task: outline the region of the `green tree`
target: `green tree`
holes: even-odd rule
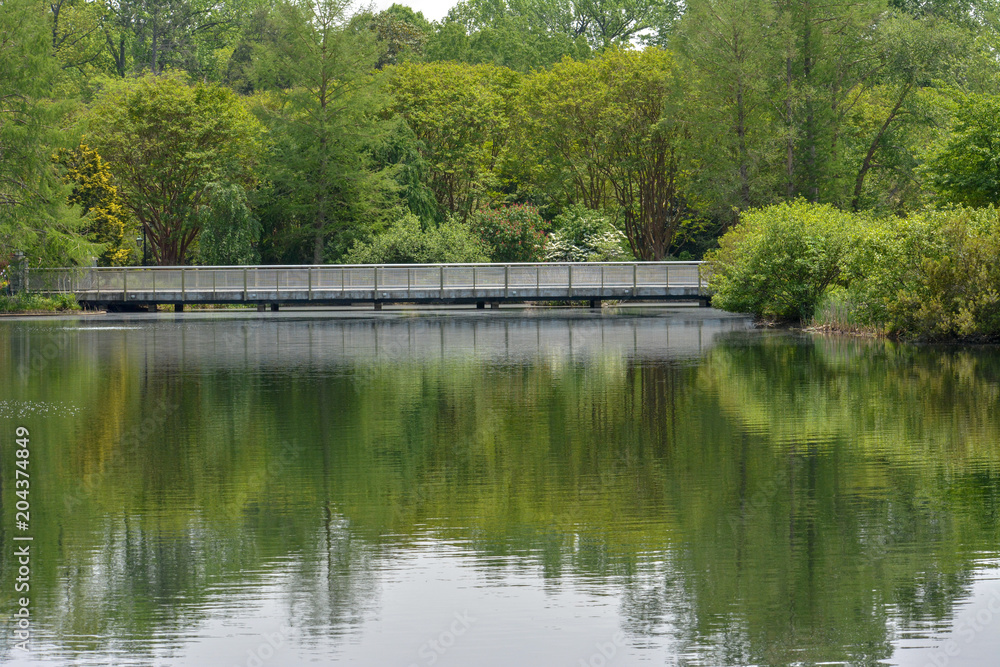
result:
[[[780,162],[782,131],[772,100],[774,75],[782,66],[778,24],[778,8],[772,0],[695,0],[690,3],[678,30],[684,66],[692,71],[697,82],[697,106],[691,111],[695,115],[697,140],[705,146],[700,172],[696,177],[699,191],[718,215],[729,219],[734,212],[772,201]]]
[[[522,72],[547,67],[567,56],[582,59],[590,57],[592,50],[586,39],[586,23],[580,24],[567,12],[571,9],[568,5],[529,1],[497,2],[490,0],[472,0],[458,3],[428,40],[427,55],[430,60],[451,60],[475,64],[488,63],[506,67]]]
[[[877,89],[880,97],[884,98],[879,121],[865,133],[859,133],[861,158],[857,168],[850,203],[852,209],[858,211],[861,207],[866,177],[873,168],[877,168],[877,156],[886,152],[886,140],[898,126],[909,120],[923,116],[912,108],[920,102],[913,100],[922,87],[940,84],[949,78],[955,61],[960,60],[970,41],[966,33],[950,22],[932,17],[917,20],[906,16],[894,16],[880,24],[876,37],[876,54],[881,65]]]
[[[198,241],[198,262],[205,265],[242,265],[259,263],[260,255],[257,247],[261,233],[260,222],[252,210],[245,190],[241,185],[233,183],[212,183],[207,187],[206,196],[208,204],[199,211],[199,224],[201,231]]]
[[[397,64],[411,58],[419,60],[423,53],[426,42],[432,31],[431,25],[423,16],[422,12],[415,12],[407,6],[396,4],[377,14],[362,14],[354,20],[375,33],[377,41],[381,48],[381,55],[375,65],[380,70],[387,65]]]
[[[409,63],[385,69],[386,83],[393,93],[387,113],[400,116],[412,130],[418,140],[429,167],[428,183],[434,193],[441,211],[464,218],[481,205],[490,203],[499,185],[495,174],[503,158],[511,131],[511,119],[520,77],[511,70],[490,65],[470,65],[452,62]]]
[[[209,187],[215,183],[233,183],[249,186],[255,182],[254,170],[260,156],[263,128],[232,91],[212,84],[187,84],[180,75],[148,75],[110,85],[90,111],[88,119],[88,140],[109,163],[121,188],[125,204],[145,230],[156,264],[179,265],[186,261],[188,252],[201,230],[200,210],[208,204]]]
[[[644,260],[663,259],[670,251],[683,224],[693,215],[689,202],[690,175],[697,164],[690,131],[687,81],[670,53],[652,46],[643,50],[609,50],[592,61],[581,63],[565,60],[546,72],[538,72],[526,82],[521,98],[526,118],[519,140],[533,146],[539,161],[538,174],[549,187],[564,188],[564,196],[596,210],[614,207],[619,212],[633,255]]]
[[[957,95],[954,122],[951,132],[942,142],[926,165],[926,171],[941,200],[973,207],[981,207],[1000,204],[1000,96],[985,94]]]
[[[258,110],[272,132],[273,146],[268,162],[267,176],[271,184],[269,211],[263,219],[271,253],[292,261],[320,263],[338,254],[352,239],[384,221],[395,202],[393,185],[386,172],[371,169],[371,148],[377,145],[388,128],[377,116],[382,97],[374,71],[382,51],[372,31],[349,29],[348,4],[339,0],[303,0],[278,6],[279,38],[272,48],[261,49],[257,55],[257,85],[275,90],[260,98]]]
[[[83,222],[77,214],[66,208],[66,190],[56,173],[51,157],[52,146],[59,138],[52,129],[58,122],[63,110],[51,100],[54,83],[58,75],[58,62],[53,56],[51,37],[44,15],[35,3],[24,0],[10,0],[0,5],[0,261],[6,262],[16,249],[25,252],[33,265],[86,261],[93,251],[92,245],[77,233]]]
[[[582,59],[589,57],[591,53],[613,46],[625,46],[640,41],[663,44],[674,22],[680,15],[681,4],[672,0],[573,0],[566,2],[555,0],[462,0],[451,9],[428,45],[428,54],[434,59],[456,60],[473,63],[493,63],[524,72],[550,66],[567,56]]]

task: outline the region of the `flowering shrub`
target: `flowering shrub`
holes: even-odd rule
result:
[[[614,227],[604,214],[574,204],[553,220],[553,225],[556,229],[547,240],[544,261],[575,262],[598,261],[626,261],[632,259],[626,236]]]
[[[483,209],[472,214],[471,221],[472,231],[484,242],[490,259],[495,262],[529,262],[540,261],[543,257],[545,242],[544,232],[545,222],[535,207],[530,205],[516,205],[493,209]]]

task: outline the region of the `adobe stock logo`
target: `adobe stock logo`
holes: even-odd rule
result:
[[[422,664],[429,666],[436,664],[439,659],[470,629],[477,619],[472,617],[467,610],[460,613],[456,612],[452,621],[448,628],[440,633],[436,638],[429,640],[420,646],[418,654],[422,660]],[[411,663],[408,667],[419,667],[418,663]]]
[[[931,655],[924,667],[947,667],[953,659],[961,655],[964,647],[970,645],[982,632],[988,632],[995,636],[996,630],[995,625],[1000,614],[1000,590],[994,589],[990,595],[990,599],[976,609],[969,609],[959,617],[952,633],[959,639],[949,638]]]

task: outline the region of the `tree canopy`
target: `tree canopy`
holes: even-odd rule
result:
[[[1000,27],[991,4],[976,1],[836,0],[823,4],[769,0],[462,0],[436,23],[404,5],[353,14],[345,0],[254,0],[56,1],[43,7],[13,0],[0,11],[3,114],[0,121],[0,224],[5,229],[0,265],[17,249],[28,249],[37,263],[139,260],[131,234],[98,232],[98,213],[51,155],[84,142],[102,164],[127,216],[145,230],[156,262],[336,262],[419,219],[421,232],[435,238],[441,225],[469,225],[483,211],[533,206],[548,226],[567,211],[607,222],[606,239],[625,237],[635,258],[701,257],[746,211],[796,200],[898,218],[941,205],[997,203],[992,155],[1000,81]]]

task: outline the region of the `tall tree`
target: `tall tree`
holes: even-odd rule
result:
[[[65,208],[66,192],[51,162],[52,143],[58,138],[54,129],[61,111],[50,101],[59,66],[53,55],[51,32],[38,5],[30,0],[5,0],[0,6],[0,262],[5,262],[16,249],[26,252],[33,263],[84,260],[93,248],[77,231],[83,221]]]
[[[783,64],[777,8],[772,0],[692,0],[680,26],[681,57],[699,83],[695,121],[703,131],[698,138],[705,144],[703,165],[697,179],[704,197],[719,214],[731,221],[733,213],[771,201],[774,194],[775,172],[780,166],[781,137],[784,133],[773,105],[774,79]]]
[[[393,91],[388,113],[395,113],[406,122],[421,143],[429,168],[429,183],[443,212],[456,214],[464,218],[473,210],[490,201],[499,185],[496,179],[496,170],[504,154],[511,131],[511,121],[519,78],[515,71],[490,65],[469,65],[451,62],[426,63],[407,63],[386,70],[387,83]]]
[[[106,89],[89,114],[89,141],[109,163],[121,187],[125,204],[144,229],[156,263],[163,265],[185,264],[188,252],[201,230],[200,210],[208,204],[207,195],[214,183],[250,185],[254,182],[263,128],[232,91],[212,84],[187,84],[180,75],[149,75],[121,82]]]
[[[538,170],[542,177],[555,185],[572,188],[571,200],[583,202],[590,208],[611,208],[620,214],[633,255],[644,260],[660,260],[669,254],[679,231],[692,212],[688,202],[691,172],[697,164],[690,133],[688,84],[686,78],[669,52],[654,47],[642,51],[613,49],[586,63],[562,62],[549,71],[536,73],[525,85],[522,98],[527,118],[521,141],[536,142],[548,165]],[[561,178],[553,183],[545,173],[560,173]]]
[[[371,170],[369,152],[383,131],[383,122],[376,117],[381,103],[375,67],[382,53],[373,31],[349,29],[348,3],[343,0],[297,0],[277,7],[281,38],[270,48],[262,48],[257,51],[258,85],[273,88],[275,92],[263,98],[260,110],[275,138],[268,174],[272,187],[270,235],[288,234],[297,248],[291,251],[296,260],[321,263],[341,249],[355,228],[378,222],[384,215],[392,189],[384,174]]]
[[[913,117],[912,102],[919,90],[954,78],[951,71],[955,61],[967,51],[971,41],[967,32],[950,22],[936,17],[914,18],[907,16],[893,16],[880,24],[876,37],[876,43],[879,71],[877,79],[878,92],[885,102],[874,126],[861,136],[861,158],[857,168],[850,204],[853,211],[861,208],[866,178],[873,168],[877,168],[877,156],[885,150],[886,140],[898,126]]]

